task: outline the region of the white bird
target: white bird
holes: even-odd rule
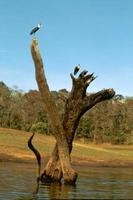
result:
[[[31,30],[30,35],[34,34],[35,36],[35,34],[41,27],[42,26],[40,22],[37,26],[38,27],[36,27]]]

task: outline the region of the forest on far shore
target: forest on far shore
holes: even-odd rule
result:
[[[76,134],[75,139],[80,139],[86,142],[102,143],[121,144],[133,144],[133,97],[125,97],[119,94],[116,94],[113,99],[104,101],[99,103],[90,110],[81,118]],[[30,90],[29,92],[25,93],[17,88],[9,88],[4,82],[0,82],[0,126],[6,128],[11,128],[21,130],[30,131],[50,135],[52,132],[50,124],[48,123],[47,116],[40,94],[37,90]],[[66,89],[62,89],[58,91],[51,91],[54,98],[60,114],[61,120],[64,110],[65,98],[68,97],[69,93]]]

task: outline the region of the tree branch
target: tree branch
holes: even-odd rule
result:
[[[87,110],[94,106],[96,104],[100,102],[105,100],[110,99],[115,95],[115,91],[111,88],[109,89],[105,89],[98,92],[85,97],[84,102],[84,108]]]

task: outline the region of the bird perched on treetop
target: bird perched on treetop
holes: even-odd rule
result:
[[[39,30],[42,25],[40,22],[37,26],[38,27],[36,27],[31,30],[30,35],[34,34],[35,36],[35,33]]]
[[[80,64],[78,64],[74,69],[74,74],[75,76],[78,72],[80,68]]]

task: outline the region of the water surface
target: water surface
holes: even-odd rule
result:
[[[77,170],[79,174],[77,181],[76,186],[54,185],[56,184],[48,185],[40,185],[38,194],[32,194],[35,190],[36,186],[35,165],[18,163],[0,163],[0,200],[33,200],[56,199],[125,199],[133,199],[133,170],[130,168],[113,168],[99,167],[95,168],[89,167],[78,167]]]

